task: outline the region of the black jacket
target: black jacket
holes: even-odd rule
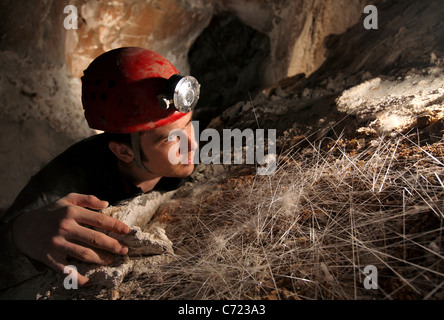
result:
[[[5,222],[11,221],[16,215],[25,210],[37,209],[62,197],[72,192],[96,196],[101,200],[107,201],[112,205],[126,199],[132,198],[144,192],[129,182],[119,173],[117,159],[108,147],[108,141],[104,134],[100,134],[81,141],[74,145],[58,156],[49,163],[35,175],[31,179],[27,185],[17,197],[11,207],[6,211],[1,220]],[[167,178],[163,177],[158,183],[153,190],[158,191],[168,191],[176,189],[185,181],[181,178]]]
[[[9,234],[12,221],[22,212],[40,208],[72,192],[96,196],[101,200],[107,201],[112,205],[126,199],[136,197],[144,192],[129,182],[119,172],[117,159],[108,147],[108,140],[104,134],[99,134],[81,141],[77,143],[55,158],[31,178],[29,182],[17,197],[11,206],[1,217],[0,252],[0,289],[10,286],[35,274],[35,270],[32,270],[33,265],[15,249]],[[170,191],[178,188],[186,181],[181,178],[164,178],[158,182],[153,191]],[[14,263],[14,259],[18,261]]]

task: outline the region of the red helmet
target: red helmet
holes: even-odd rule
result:
[[[152,51],[134,47],[125,47],[106,52],[95,59],[84,72],[82,78],[82,101],[87,122],[91,128],[114,133],[132,133],[156,128],[173,122],[181,118],[193,109],[199,97],[200,86],[193,77],[184,77],[179,75],[175,67],[164,57]]]

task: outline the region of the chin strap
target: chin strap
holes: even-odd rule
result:
[[[134,132],[136,133],[131,133],[131,140],[132,148],[134,155],[134,160],[133,160],[138,167],[142,169],[143,169],[149,173],[153,173],[149,170],[148,170],[142,162],[141,159],[140,139],[140,133],[138,132]]]

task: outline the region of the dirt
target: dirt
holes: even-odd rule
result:
[[[46,275],[32,284],[38,299],[385,299],[442,299],[444,295],[443,231],[444,131],[444,72],[442,6],[439,1],[382,1],[378,7],[380,12],[380,31],[363,31],[360,22],[340,35],[333,35],[326,43],[326,63],[310,76],[299,75],[283,80],[269,88],[251,95],[249,101],[240,101],[212,120],[209,126],[221,130],[225,128],[273,128],[278,130],[278,170],[271,176],[256,176],[254,166],[219,165],[197,166],[190,183],[181,188],[172,198],[160,205],[152,220],[141,228],[161,227],[173,245],[174,253],[134,258],[132,264],[111,288],[99,284],[69,292],[63,289],[61,279]],[[363,285],[367,275],[363,270],[370,265],[378,269],[378,290],[367,289]]]

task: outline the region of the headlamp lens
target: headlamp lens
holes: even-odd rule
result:
[[[199,98],[200,92],[200,85],[194,77],[190,76],[186,76],[182,78],[177,84],[174,91],[173,99],[174,105],[176,109],[183,113],[187,113],[193,110],[197,103]]]

